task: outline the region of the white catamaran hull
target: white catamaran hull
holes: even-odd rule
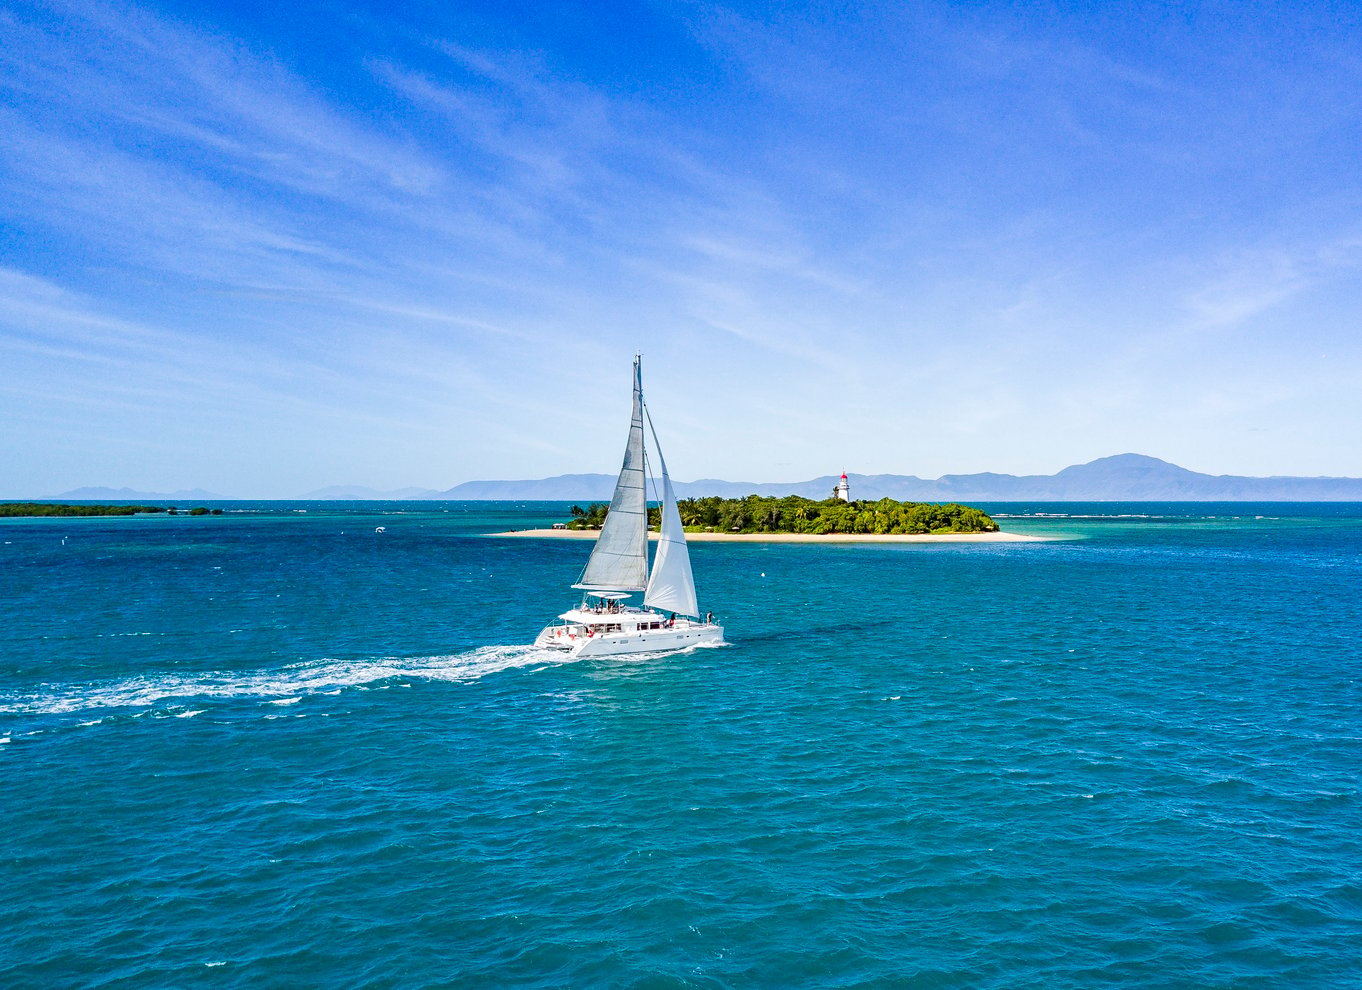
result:
[[[539,648],[563,650],[574,657],[593,657],[683,650],[690,647],[723,645],[723,627],[713,623],[689,622],[678,618],[674,627],[662,629],[628,629],[608,632],[588,631],[569,625],[552,625],[544,629],[537,638],[534,645]]]

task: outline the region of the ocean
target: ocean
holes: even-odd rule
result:
[[[525,645],[567,605],[588,543],[484,536],[564,519],[563,503],[314,503],[223,503],[223,516],[0,520],[0,987],[481,987],[1330,988],[1362,985],[1362,504],[985,504],[1008,530],[1056,537],[1042,544],[692,545],[700,601],[726,624],[729,646],[670,655],[570,662]]]

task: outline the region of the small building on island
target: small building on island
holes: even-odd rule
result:
[[[840,481],[834,492],[835,497],[845,502],[850,502],[849,487],[847,474],[844,471],[840,477]]]

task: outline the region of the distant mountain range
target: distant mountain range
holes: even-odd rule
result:
[[[934,480],[898,475],[848,475],[852,498],[944,502],[1067,501],[1362,501],[1362,478],[1326,477],[1254,477],[1199,474],[1154,457],[1127,453],[1065,468],[1054,475],[1018,476],[994,473],[943,476]],[[466,482],[444,491],[416,488],[381,491],[362,486],[331,486],[298,497],[310,500],[414,500],[609,501],[617,478],[604,474],[573,474],[535,480]],[[813,498],[827,498],[840,478],[828,475],[806,481],[785,483],[733,482],[715,479],[673,483],[679,497],[770,495],[779,496],[795,494]],[[201,489],[163,493],[92,487],[65,492],[54,499],[125,501],[213,501],[227,498]]]
[[[1362,478],[1251,477],[1201,474],[1144,454],[1121,454],[1066,468],[1055,474],[1021,476],[993,473],[943,476],[934,480],[898,475],[847,475],[853,499],[892,498],[913,501],[1333,501],[1362,501]],[[449,499],[605,501],[612,497],[615,476],[593,474],[564,476],[532,481],[471,481],[425,497]],[[674,483],[678,497],[766,495],[801,495],[812,498],[827,498],[841,477],[829,475],[802,482],[786,483],[732,482],[714,479]]]
[[[413,487],[387,491],[380,491],[365,486],[351,485],[349,486],[330,486],[299,496],[303,500],[409,500],[447,497],[429,489]]]
[[[56,495],[51,499],[67,499],[79,501],[101,501],[122,502],[138,500],[173,501],[212,501],[229,500],[228,497],[201,489],[181,490],[171,493],[144,492],[125,487],[116,489],[107,487],[83,487]]]

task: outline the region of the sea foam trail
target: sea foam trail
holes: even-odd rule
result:
[[[307,695],[330,694],[394,679],[468,682],[505,670],[569,662],[567,654],[524,646],[484,646],[465,653],[446,656],[352,660],[327,659],[253,671],[150,675],[110,681],[43,685],[39,691],[0,694],[0,714],[64,714],[106,708],[157,707],[181,701],[211,699],[259,699],[287,705]]]

